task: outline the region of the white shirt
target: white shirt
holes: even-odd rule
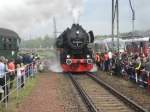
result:
[[[0,62],[0,78],[3,78],[5,76],[5,72],[6,68],[4,63]]]
[[[17,77],[21,77],[21,68],[17,68]]]
[[[112,52],[108,52],[109,59],[112,59]]]

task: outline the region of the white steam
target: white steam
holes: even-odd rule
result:
[[[73,8],[72,15],[73,15],[74,23],[79,23],[80,13],[81,15],[81,10],[77,8],[75,8],[74,10]]]
[[[71,14],[73,18],[73,22],[75,23],[79,23],[79,21],[80,17],[83,12],[84,6],[84,0],[68,0],[68,9]]]

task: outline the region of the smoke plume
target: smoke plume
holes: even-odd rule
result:
[[[79,19],[82,13],[83,13],[83,8],[84,10],[83,5],[84,7],[84,1],[82,0],[68,0],[68,9],[69,11],[72,15],[74,23],[79,23]]]

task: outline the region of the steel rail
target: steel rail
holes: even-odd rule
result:
[[[83,89],[78,82],[78,81],[75,80],[75,78],[73,78],[72,74],[69,74],[69,76],[73,84],[79,93],[82,99],[86,105],[88,109],[89,112],[103,112],[99,110],[98,110],[90,98]]]
[[[123,95],[119,92],[110,86],[100,79],[96,77],[96,76],[91,73],[87,73],[87,75],[97,82],[97,83],[101,85],[115,96],[125,103],[126,104],[133,109],[138,112],[148,112],[148,110],[146,110],[136,103],[125,96]]]

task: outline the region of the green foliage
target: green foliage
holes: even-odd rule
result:
[[[54,38],[50,38],[47,34],[46,36],[43,37],[45,38],[40,37],[28,40],[22,40],[21,44],[21,48],[52,48],[50,47],[54,46],[55,40]]]
[[[109,37],[109,35],[96,35],[95,38],[95,40],[100,39],[104,39]]]
[[[48,50],[50,51],[39,51],[37,52],[39,55],[41,59],[48,59],[56,57],[55,53],[52,49],[52,51]]]

